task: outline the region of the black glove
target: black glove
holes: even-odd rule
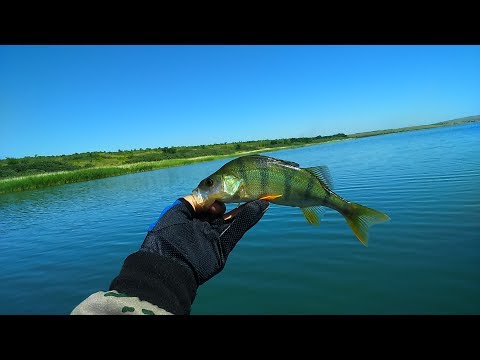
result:
[[[159,254],[173,259],[190,268],[194,274],[198,285],[202,284],[222,270],[230,253],[244,234],[260,220],[269,205],[268,201],[262,200],[256,200],[242,205],[237,213],[232,219],[225,221],[221,215],[216,217],[208,214],[197,215],[189,202],[181,198],[170,207],[165,209],[156,223],[148,233],[140,249],[141,250]]]
[[[228,256],[242,236],[260,220],[269,205],[268,201],[262,200],[251,201],[239,207],[236,212],[234,217],[228,220],[224,220],[222,214],[213,215],[207,213],[197,214],[187,200],[180,198],[170,206],[164,209],[156,223],[152,224],[139,251],[127,257],[119,275],[111,282],[110,289],[146,300],[174,314],[188,314],[196,294],[197,287],[220,272],[224,267]]]

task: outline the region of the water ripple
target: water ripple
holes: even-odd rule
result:
[[[229,258],[225,270],[200,288],[192,311],[197,314],[458,314],[480,313],[480,193],[478,189],[480,173],[480,124],[395,134],[274,152],[267,155],[298,162],[304,167],[327,164],[333,176],[336,192],[345,198],[385,212],[391,217],[391,221],[371,227],[368,247],[362,246],[340,213],[328,209],[318,226],[309,225],[298,208],[272,205],[259,223],[243,237]],[[127,255],[138,249],[151,222],[155,221],[162,210],[177,198],[191,192],[197,183],[230,159],[210,162],[0,196],[0,297],[0,314],[65,314],[92,292],[107,289]]]

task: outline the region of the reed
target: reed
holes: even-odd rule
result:
[[[257,153],[262,153],[290,148],[294,148],[313,145],[317,145],[317,143],[312,143],[308,144],[296,144],[283,146],[276,144],[272,147],[266,147],[259,149],[230,153],[184,158],[167,159],[158,161],[152,161],[138,162],[130,164],[114,165],[98,167],[91,167],[74,170],[62,171],[38,174],[0,179],[0,194],[21,191],[38,189],[47,187],[92,180],[134,173],[155,170],[170,167],[186,165],[196,163]],[[335,139],[323,140],[324,143],[330,142],[339,140]]]
[[[32,190],[47,187],[92,180],[134,173],[155,170],[163,168],[178,166],[207,161],[210,161],[222,158],[230,157],[233,155],[218,155],[216,156],[209,156],[185,159],[171,159],[153,162],[147,162],[123,165],[107,167],[89,168],[69,171],[65,171],[32,175],[27,176],[3,179],[0,180],[0,194],[19,191]]]

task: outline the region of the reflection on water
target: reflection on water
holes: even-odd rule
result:
[[[320,228],[309,225],[298,208],[272,205],[263,218],[240,242],[230,256],[225,270],[200,288],[192,310],[194,314],[451,314],[480,313],[480,194],[478,190],[480,170],[480,124],[468,125],[373,137],[268,153],[268,155],[297,162],[303,167],[328,164],[333,177],[335,191],[345,198],[385,212],[393,220],[371,227],[368,249],[360,244],[341,215],[330,209],[323,216]],[[138,249],[151,222],[155,221],[163,208],[180,196],[190,193],[200,180],[231,159],[215,161],[0,196],[0,297],[0,314],[68,314],[77,303],[95,291],[107,289],[112,279],[117,275],[125,257]]]

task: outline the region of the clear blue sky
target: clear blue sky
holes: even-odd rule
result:
[[[429,123],[480,114],[480,46],[258,46],[0,46],[0,158],[40,155],[57,155],[91,151],[109,151],[267,139],[349,133]]]

